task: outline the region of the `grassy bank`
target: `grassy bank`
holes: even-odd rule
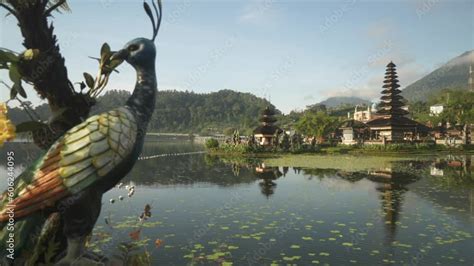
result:
[[[367,145],[357,146],[337,145],[339,146],[321,148],[320,152],[328,154],[367,154],[371,155],[374,154],[381,155],[379,154],[390,155],[398,155],[415,154],[413,155],[422,154],[420,155],[427,154],[452,153],[458,153],[462,154],[469,153],[474,153],[474,145],[467,145],[455,147],[449,147],[442,145],[413,144],[389,144],[387,145]]]
[[[314,155],[341,154],[363,155],[392,156],[421,155],[444,154],[474,154],[474,145],[468,145],[457,147],[448,147],[441,145],[419,145],[397,144],[390,144],[385,146],[381,145],[349,146],[345,145],[331,146],[323,146],[309,147],[309,146],[296,150],[267,149],[257,148],[252,148],[242,145],[233,146],[229,145],[208,149],[209,154],[261,157],[278,156],[297,154]]]
[[[408,156],[401,157],[393,156],[356,156],[348,154],[344,155],[339,154],[327,156],[328,155],[308,154],[299,154],[297,155],[283,155],[276,157],[266,158],[263,160],[266,166],[283,166],[307,168],[330,169],[338,169],[351,172],[368,170],[373,169],[391,168],[393,166],[393,162],[407,160],[405,161],[420,159],[415,156],[406,157]]]

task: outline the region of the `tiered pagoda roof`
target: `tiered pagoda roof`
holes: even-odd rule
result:
[[[278,120],[274,117],[275,113],[271,108],[267,106],[263,111],[259,120],[261,122],[261,126],[257,127],[254,131],[254,134],[270,135],[274,135],[277,131],[281,131],[282,130],[273,124]]]
[[[366,123],[370,128],[389,127],[403,127],[416,128],[417,131],[429,131],[429,128],[404,116],[408,114],[407,110],[403,109],[404,103],[404,99],[401,95],[401,90],[397,89],[400,87],[398,77],[396,71],[396,65],[391,61],[387,66],[382,93],[380,107],[376,114],[380,117]]]
[[[402,90],[397,89],[400,87],[398,78],[396,71],[396,65],[391,61],[387,66],[384,83],[382,93],[380,108],[381,108],[377,113],[378,115],[382,115],[388,118],[393,117],[400,117],[408,114],[408,112],[402,108],[405,104],[403,102],[404,98],[400,95]]]
[[[264,125],[272,125],[277,121],[275,117],[274,119],[275,112],[268,107],[266,107],[262,113],[262,117],[258,120]]]

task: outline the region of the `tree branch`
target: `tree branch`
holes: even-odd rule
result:
[[[0,3],[0,7],[3,7],[4,8],[18,19],[17,13],[11,8],[8,6],[2,3]]]
[[[44,12],[44,16],[49,16],[51,12],[55,10],[57,8],[62,5],[67,1],[65,0],[61,0],[59,1]]]

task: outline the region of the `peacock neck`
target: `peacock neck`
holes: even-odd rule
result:
[[[139,127],[145,130],[152,115],[154,110],[155,106],[157,87],[156,74],[154,65],[144,67],[139,66],[135,67],[137,75],[137,79],[136,83],[135,88],[131,96],[128,100],[126,105],[130,107],[136,114],[139,124],[138,122]]]

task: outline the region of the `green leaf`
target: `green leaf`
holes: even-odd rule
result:
[[[16,133],[23,132],[35,131],[47,126],[46,124],[40,122],[34,121],[27,121],[29,122],[24,122],[17,125],[16,126]]]
[[[105,65],[109,60],[112,55],[112,52],[110,50],[110,46],[106,43],[104,43],[100,49],[100,63],[101,65]]]
[[[16,90],[23,98],[27,98],[26,92],[25,91],[23,87],[22,88],[21,79],[19,82],[14,84],[13,86]]]
[[[111,62],[107,65],[112,69],[114,69],[120,65],[120,64],[124,61],[120,59],[117,59],[110,61]]]
[[[15,87],[12,87],[10,93],[10,99],[15,99],[17,94],[18,94],[18,92]]]
[[[21,80],[21,75],[16,64],[12,64],[10,65],[9,76],[10,78],[13,83],[19,83]]]
[[[104,58],[105,55],[110,54],[110,47],[107,43],[103,43],[105,44],[102,44],[102,48],[100,48],[100,57],[103,58]]]
[[[108,75],[113,71],[118,73],[120,72],[115,69],[116,68],[124,61],[120,59],[114,59],[102,67],[102,74],[107,75]]]
[[[85,79],[86,85],[90,88],[92,89],[94,86],[94,78],[89,74],[85,72],[84,71],[84,75],[83,73]]]
[[[19,57],[13,53],[3,50],[0,49],[0,62],[11,62],[15,63],[19,61]]]

